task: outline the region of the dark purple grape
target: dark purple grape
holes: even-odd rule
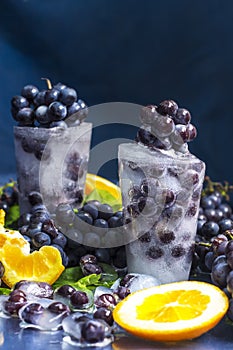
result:
[[[50,117],[50,120],[57,121],[59,121],[63,119],[67,116],[67,110],[66,106],[65,106],[61,103],[57,101],[55,101],[50,104],[48,108],[48,112]]]
[[[46,233],[42,232],[39,232],[35,234],[32,238],[32,243],[34,247],[38,249],[42,247],[42,246],[49,245],[51,244],[51,240],[50,236]]]
[[[142,192],[140,186],[134,185],[129,189],[128,194],[130,199],[133,200],[137,200],[137,199],[144,194]]]
[[[175,235],[173,231],[166,230],[164,231],[158,232],[158,236],[161,242],[165,244],[168,244],[175,240]]]
[[[227,312],[227,316],[232,322],[233,320],[233,299],[230,299],[229,304],[228,310]]]
[[[86,342],[93,343],[100,342],[104,340],[105,336],[105,327],[100,321],[96,320],[88,320],[87,322],[83,323],[81,330],[81,334],[83,338]]]
[[[120,286],[120,284],[115,292],[120,299],[123,299],[131,293],[129,289],[127,287],[123,286]]]
[[[29,106],[29,102],[25,97],[17,95],[18,96],[14,96],[11,100],[11,104],[13,108],[17,110],[17,111],[21,109]]]
[[[95,304],[97,308],[102,307],[113,309],[115,307],[117,303],[115,297],[111,294],[106,293],[101,295],[95,300]]]
[[[24,86],[21,92],[21,95],[30,101],[32,101],[37,95],[39,91],[37,87],[33,85],[28,85]]]
[[[38,317],[39,319],[44,310],[44,308],[41,304],[37,303],[31,303],[26,306],[22,312],[21,316],[25,322],[27,322],[33,324],[38,324]]]
[[[18,312],[20,308],[26,304],[26,302],[21,302],[23,301],[17,302],[7,300],[5,301],[4,301],[2,305],[3,305],[3,310],[7,313],[11,315],[18,315]]]
[[[219,208],[223,213],[223,216],[226,218],[230,218],[230,217],[232,213],[232,209],[230,205],[226,203],[224,203],[220,205]]]
[[[187,142],[189,138],[189,133],[187,129],[187,126],[186,126],[182,124],[177,124],[175,127],[176,134],[181,138],[176,140],[178,141],[174,143],[180,144]]]
[[[82,265],[81,264],[81,269],[84,275],[86,276],[92,274],[100,274],[102,273],[102,269],[99,265],[92,263],[86,263]]]
[[[216,209],[205,209],[205,211],[204,212],[206,217],[208,221],[212,221],[216,222],[218,221],[217,219],[218,217],[216,213]]]
[[[44,100],[45,104],[49,106],[52,103],[58,101],[58,100],[60,93],[57,89],[53,88],[52,89],[46,90],[44,96]]]
[[[58,230],[57,229],[53,220],[52,219],[48,219],[44,221],[43,222],[41,230],[42,231],[48,234],[51,238],[55,239],[59,234]],[[67,241],[65,241],[64,246],[66,242]],[[58,238],[61,239],[61,238],[62,237]],[[55,242],[54,242],[55,244],[57,243]]]
[[[220,232],[224,232],[224,231],[233,229],[233,221],[230,219],[225,218],[220,221],[218,223],[220,231]]]
[[[113,319],[112,310],[109,309],[104,307],[100,307],[94,312],[93,317],[95,319],[101,319],[105,321],[105,322],[111,326],[113,325]]]
[[[230,240],[227,245],[225,250],[225,254],[227,254],[232,251],[233,251],[233,240]]]
[[[233,270],[233,251],[229,251],[226,255],[227,262],[231,269]]]
[[[150,197],[154,197],[156,195],[158,188],[158,180],[157,180],[153,178],[147,178],[143,179],[140,185],[140,189],[142,194],[145,196],[149,195]]]
[[[107,221],[113,214],[113,210],[111,206],[109,204],[103,203],[105,204],[100,204],[98,207],[99,214],[99,218],[103,219]]]
[[[154,259],[152,260],[158,259],[162,257],[164,253],[162,249],[158,247],[154,246],[150,247],[146,252],[146,256],[150,259]]]
[[[62,296],[67,297],[69,298],[76,290],[75,288],[70,285],[63,285],[57,289],[56,292],[58,294]]]
[[[58,245],[62,248],[65,249],[67,242],[67,238],[62,232],[58,231],[58,233],[56,237],[52,239],[52,244],[54,244]]]
[[[227,276],[229,273],[231,269],[229,265],[227,263],[221,262],[223,263],[214,264],[214,262],[213,262],[211,274],[211,278],[212,282],[221,288],[225,288],[227,285]]]
[[[213,262],[215,258],[215,255],[213,251],[210,251],[206,253],[205,258],[205,266],[209,269],[207,270],[211,271]]]
[[[104,248],[97,248],[96,250],[95,248],[95,253],[94,253],[96,257],[99,262],[103,262],[109,264],[110,264],[111,260],[111,257],[108,249]]]
[[[97,264],[98,262],[96,256],[91,254],[87,254],[83,256],[80,259],[80,265],[83,265],[87,263],[93,264]]]
[[[171,252],[171,256],[175,258],[179,258],[183,256],[183,254],[184,256],[186,252],[184,247],[181,245],[177,245],[173,247],[172,246]]]
[[[140,142],[147,146],[152,146],[154,145],[156,141],[156,137],[150,132],[149,131],[142,128],[140,128],[137,133],[136,137],[136,141],[139,142]]]
[[[77,213],[77,218],[85,222],[90,225],[94,224],[93,223],[93,219],[92,216],[88,213],[84,212],[81,210]]]
[[[139,213],[140,215],[140,210],[138,206],[138,203],[137,202],[133,202],[127,206],[127,210],[131,217],[135,218],[138,217]]]
[[[42,196],[39,192],[35,191],[33,191],[29,193],[28,197],[29,203],[33,206],[38,204],[42,204],[43,202]]]
[[[73,103],[77,101],[77,93],[74,88],[65,87],[67,88],[63,88],[60,92],[59,100],[65,105],[68,106],[72,105]]]
[[[118,217],[114,215],[114,216],[111,217],[108,221],[108,227],[113,228],[119,227],[122,226],[122,222],[121,218]]]
[[[53,84],[53,88],[59,91],[60,91],[66,88],[67,86],[64,84],[60,82],[56,83],[54,86]]]
[[[118,248],[115,254],[112,259],[112,261],[113,265],[117,268],[119,268],[121,269],[126,267],[127,266],[126,259],[125,247],[123,246],[119,248]]]
[[[151,242],[152,237],[150,232],[147,232],[145,233],[137,239],[139,240],[139,241],[143,243],[147,243]]]
[[[35,118],[35,114],[33,110],[31,108],[27,107],[20,109],[16,116],[17,120],[21,126],[32,126]]]
[[[90,301],[89,300],[88,297],[86,293],[82,291],[75,291],[71,294],[70,299],[71,305],[77,308],[81,308],[86,304]]]
[[[190,112],[186,109],[182,108],[178,108],[177,112],[173,117],[174,122],[177,124],[182,124],[187,125],[191,120],[191,116]]]
[[[101,218],[99,218],[95,220],[94,219],[93,224],[94,226],[100,228],[108,228],[109,226],[108,227],[108,222],[105,220]]]
[[[157,112],[162,115],[164,116],[166,115],[173,116],[171,117],[175,116],[178,110],[178,106],[176,102],[172,100],[165,100],[161,102],[160,103],[157,108]]]
[[[57,301],[58,302],[54,302],[49,305],[47,309],[52,312],[56,314],[65,314],[63,315],[68,316],[70,314],[70,310],[68,306],[61,302]]]
[[[207,238],[207,239],[217,235],[219,232],[219,227],[217,223],[212,221],[208,221],[207,223],[206,221],[202,227],[201,232],[204,237]]]
[[[35,111],[35,118],[39,123],[44,125],[44,124],[46,125],[51,122],[51,118],[49,113],[48,112],[48,107],[44,105],[40,105],[40,107],[39,105]]]
[[[187,126],[188,140],[186,141],[191,141],[195,139],[197,135],[197,130],[195,126],[192,124],[190,122]]]
[[[221,204],[222,198],[220,193],[219,196],[215,193],[217,192],[213,193],[208,197],[210,198],[212,202],[214,202],[216,208]]]
[[[227,289],[232,295],[233,293],[233,270],[231,270],[228,275],[227,278]]]
[[[27,301],[27,299],[26,294],[22,291],[18,289],[14,289],[9,295],[9,296],[8,300],[12,302],[18,302],[23,303]]]
[[[98,215],[98,207],[96,206],[92,203],[86,203],[83,207],[82,209],[83,211],[88,213],[92,216],[93,220],[97,219]]]
[[[75,102],[69,106],[67,110],[67,115],[68,117],[72,115],[81,111],[81,107],[79,103]],[[78,116],[77,117],[78,119]]]
[[[45,103],[45,98],[46,90],[41,90],[43,91],[39,91],[35,98],[33,100],[34,105],[37,107],[41,105],[44,105]]]
[[[203,196],[201,199],[200,204],[203,209],[214,209],[215,207],[215,203],[211,198],[210,196]]]
[[[130,274],[126,274],[121,280],[120,282],[120,286],[123,286],[129,288],[130,285],[132,281],[135,277],[135,276]]]

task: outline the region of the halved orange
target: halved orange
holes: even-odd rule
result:
[[[229,304],[228,299],[224,292],[214,285],[205,282],[189,281],[178,282],[166,284],[141,290],[131,294],[118,304],[113,312],[114,321],[131,334],[144,338],[157,341],[175,341],[195,338],[206,332],[215,326],[220,321],[227,311]]]
[[[85,190],[85,194],[88,195],[95,189],[100,190],[104,190],[108,192],[115,198],[119,200],[121,200],[121,192],[120,187],[116,185],[110,181],[104,178],[94,174],[87,173],[86,178]]]
[[[44,246],[40,248],[40,250],[25,254],[22,248],[10,242],[6,242],[0,250],[0,260],[5,268],[4,274],[2,278],[5,284],[12,288],[15,284],[21,280],[40,281],[46,282],[50,284],[54,283],[64,270],[60,253],[55,247],[49,246]]]

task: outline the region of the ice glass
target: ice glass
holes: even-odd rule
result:
[[[124,211],[126,231],[130,240],[126,247],[128,272],[142,273],[153,275],[162,283],[167,283],[184,280],[189,278],[196,232],[198,211],[205,170],[205,164],[189,152],[184,154],[172,151],[151,151],[142,145],[134,143],[120,144],[118,153],[119,165],[119,175]]]
[[[38,191],[42,194],[43,202],[51,213],[54,213],[59,203],[68,203],[77,206],[82,202],[88,163],[91,138],[92,128],[92,124],[83,122],[79,125],[65,128],[57,127],[52,128],[24,127],[14,127],[14,136],[18,186],[19,186],[19,204],[21,213],[30,212],[31,205],[28,200],[28,196],[31,191]]]

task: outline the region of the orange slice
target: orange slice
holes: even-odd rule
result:
[[[29,242],[25,240],[23,236],[17,231],[5,228],[4,225],[5,212],[2,210],[0,210],[0,250],[4,245],[6,242],[13,244],[21,248],[24,254],[29,254],[30,252],[30,246]]]
[[[94,189],[100,190],[104,190],[108,192],[117,200],[121,200],[121,191],[119,187],[110,181],[104,178],[94,174],[87,173],[86,177],[85,192],[86,195],[90,194]]]
[[[215,286],[205,282],[185,281],[183,282],[171,283],[141,290],[131,294],[118,304],[113,312],[114,321],[131,334],[144,338],[157,341],[175,341],[195,338],[206,332],[215,326],[220,321],[227,311],[229,303],[226,294]]]
[[[40,248],[40,250],[31,253],[25,254],[22,249],[22,248],[14,244],[7,242],[3,246],[0,250],[0,258],[5,270],[2,279],[11,289],[15,283],[21,280],[40,281],[46,282],[50,284],[54,283],[64,270],[60,253],[55,247],[49,246],[44,246]]]

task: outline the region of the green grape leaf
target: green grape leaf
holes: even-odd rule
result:
[[[90,194],[85,197],[85,202],[88,201],[93,200],[97,200],[102,203],[106,203],[112,206],[113,210],[116,211],[122,208],[122,204],[121,200],[117,200],[112,194],[105,190],[98,189],[94,189]]]

